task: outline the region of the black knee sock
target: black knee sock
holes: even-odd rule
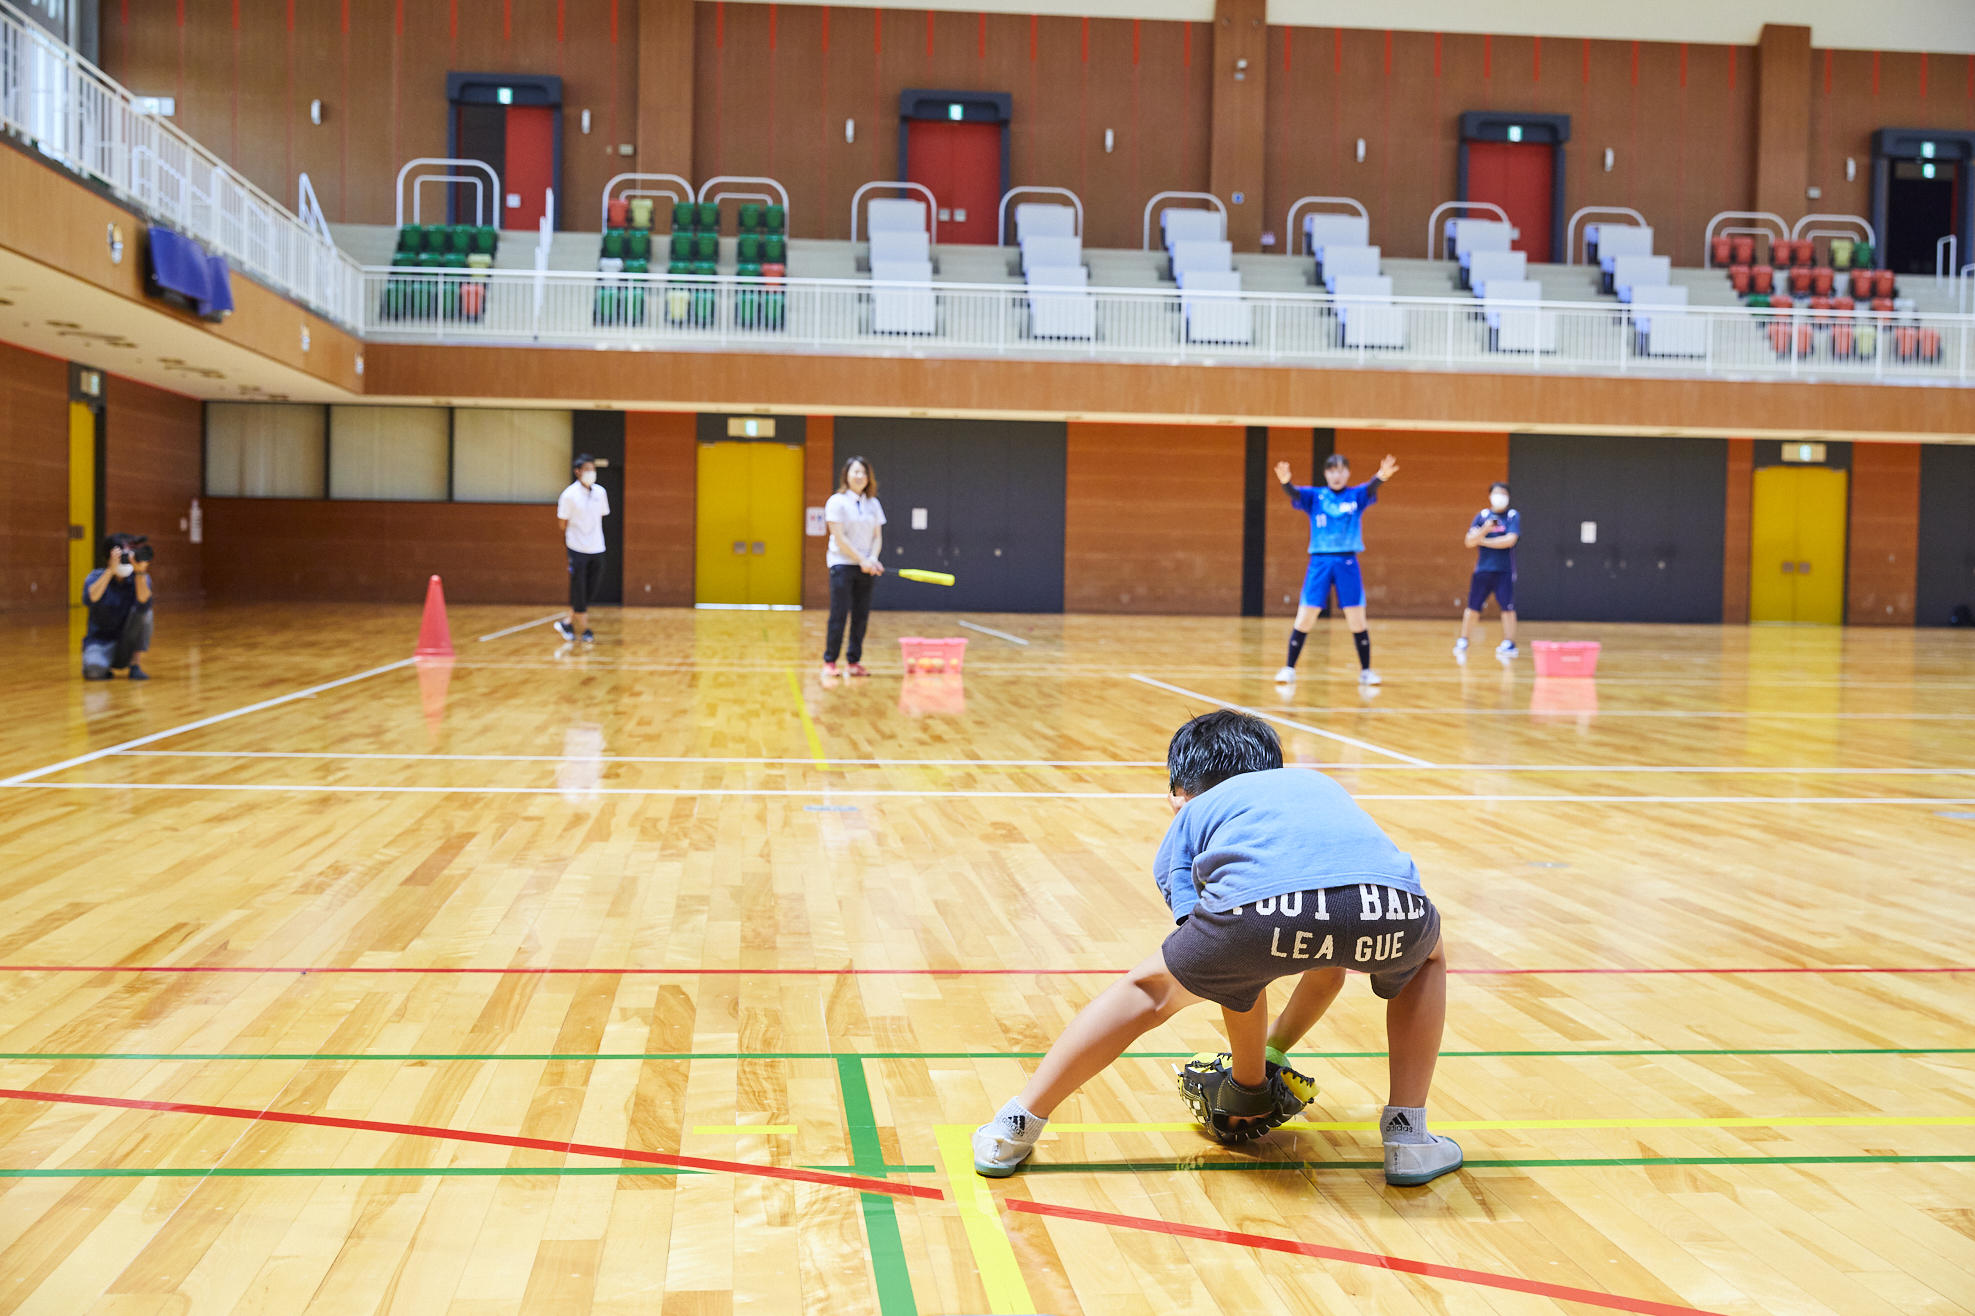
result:
[[[1293,669],[1296,665],[1308,636],[1308,632],[1292,628],[1292,632],[1289,640],[1287,654],[1287,665]]]
[[[1353,637],[1359,659],[1361,670],[1368,670],[1371,662],[1371,644],[1368,631],[1353,632]]]

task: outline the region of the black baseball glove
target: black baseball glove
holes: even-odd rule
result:
[[[1288,1066],[1267,1062],[1265,1086],[1258,1090],[1244,1089],[1233,1081],[1230,1054],[1198,1054],[1181,1067],[1175,1067],[1179,1090],[1196,1118],[1218,1142],[1233,1145],[1260,1138],[1291,1120],[1304,1109],[1317,1090],[1313,1080]]]

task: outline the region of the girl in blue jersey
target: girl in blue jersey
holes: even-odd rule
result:
[[[1375,477],[1361,485],[1349,486],[1350,464],[1342,454],[1333,453],[1324,464],[1325,487],[1292,485],[1289,462],[1277,462],[1274,473],[1294,506],[1310,516],[1309,565],[1288,647],[1286,664],[1275,676],[1278,684],[1294,683],[1296,665],[1309,632],[1333,587],[1353,636],[1361,668],[1358,681],[1365,686],[1378,686],[1380,679],[1370,664],[1371,647],[1367,627],[1364,589],[1356,554],[1365,550],[1360,523],[1365,509],[1375,502],[1379,486],[1396,474],[1399,465],[1391,454],[1385,456]]]

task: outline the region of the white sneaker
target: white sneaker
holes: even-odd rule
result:
[[[1498,657],[1505,658],[1512,658],[1517,656],[1519,652],[1517,645],[1511,640],[1503,640],[1496,648],[1495,652]]]
[[[1464,1160],[1461,1148],[1452,1138],[1434,1134],[1430,1143],[1384,1143],[1384,1170],[1386,1182],[1394,1186],[1420,1186],[1461,1167]]]
[[[1452,652],[1457,662],[1465,663],[1470,644],[1469,639],[1464,636],[1457,639],[1454,643]]]
[[[1375,670],[1366,668],[1360,671],[1358,678],[1358,683],[1363,686],[1376,686],[1381,684],[1381,679]]]
[[[1017,1137],[1008,1120],[998,1117],[977,1128],[972,1137],[974,1164],[977,1173],[985,1177],[1004,1178],[1013,1175],[1032,1153],[1041,1131],[1040,1122],[1031,1128],[1027,1137]]]
[[[1296,679],[1296,670],[1290,666],[1284,666],[1279,670],[1274,679],[1277,684],[1293,684]]]
[[[567,621],[559,619],[553,623],[553,628],[558,635],[566,641],[573,641],[577,638],[574,630]]]

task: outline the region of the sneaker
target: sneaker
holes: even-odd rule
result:
[[[589,644],[595,643],[595,636],[591,629],[586,628],[581,634],[581,638],[584,643]]]
[[[1386,1182],[1394,1186],[1420,1186],[1461,1167],[1464,1159],[1461,1148],[1452,1138],[1434,1134],[1430,1143],[1384,1143],[1384,1170]]]
[[[1500,658],[1515,658],[1519,652],[1518,648],[1514,641],[1504,640],[1496,647],[1495,653]]]
[[[1279,685],[1293,684],[1296,679],[1296,673],[1294,668],[1290,666],[1284,666],[1276,674],[1274,680]]]
[[[553,624],[553,629],[564,641],[573,641],[576,637],[573,627],[565,620],[558,619]]]
[[[838,674],[838,670],[835,662],[824,662],[821,666],[819,675],[823,678],[828,679],[835,678]]]
[[[147,681],[152,678],[138,665],[134,664],[128,670],[128,679],[134,681]]]
[[[1367,668],[1360,671],[1357,682],[1362,686],[1377,686],[1381,684],[1381,679],[1375,670]]]
[[[977,1173],[985,1177],[1002,1178],[1011,1176],[1031,1155],[1041,1131],[1039,1127],[1033,1129],[1031,1136],[1023,1137],[1015,1125],[1025,1122],[1018,1116],[1012,1120],[999,1117],[979,1127],[972,1136],[974,1167]]]
[[[1464,636],[1456,639],[1453,648],[1453,655],[1457,662],[1465,662],[1470,645],[1469,639]]]
[[[869,673],[867,669],[860,663],[856,662],[852,662],[847,665],[847,674],[851,677],[868,677]]]

